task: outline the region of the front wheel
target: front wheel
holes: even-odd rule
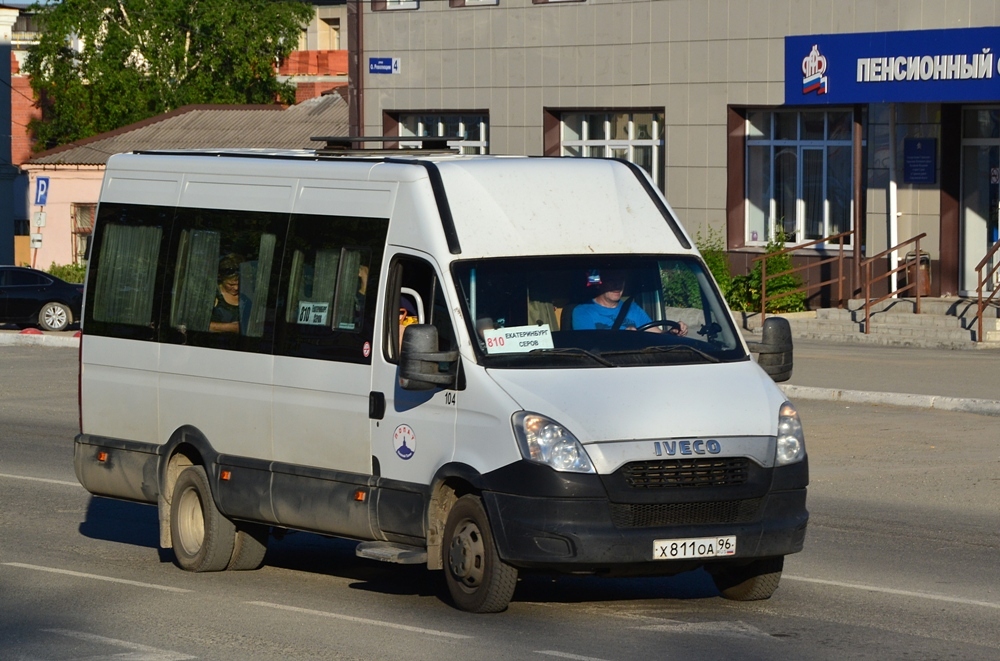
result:
[[[226,569],[233,555],[236,532],[234,524],[219,512],[215,505],[207,476],[202,466],[191,466],[184,469],[178,477],[172,495],[170,523],[173,549],[177,563],[183,569],[194,572],[221,571]]]
[[[40,310],[38,314],[38,324],[43,330],[54,331],[64,331],[72,322],[72,314],[68,307],[59,302],[48,302]]]
[[[467,495],[459,498],[450,512],[446,523],[443,550],[443,562],[447,585],[456,606],[462,610],[478,613],[501,612],[507,608],[516,586],[517,578],[517,569],[503,562],[498,555],[487,517],[481,501],[477,496]]]
[[[731,566],[726,563],[707,568],[723,598],[736,601],[750,601],[767,599],[771,597],[779,584],[783,568],[783,556],[758,559],[746,565]]]

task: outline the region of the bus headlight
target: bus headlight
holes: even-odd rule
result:
[[[547,465],[557,471],[581,473],[595,473],[594,468],[583,446],[566,428],[547,417],[533,413],[522,411],[514,414],[512,421],[514,431],[522,456],[528,460]]]
[[[776,462],[778,466],[794,463],[803,459],[805,455],[804,436],[801,423],[796,410],[790,402],[786,402],[779,408],[779,417],[777,431]]]

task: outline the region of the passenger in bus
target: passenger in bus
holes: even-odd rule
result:
[[[625,274],[619,271],[608,270],[601,272],[593,271],[588,276],[588,287],[596,287],[597,294],[590,302],[577,305],[572,311],[572,326],[574,330],[586,330],[617,329],[635,330],[652,321],[640,305],[634,303],[633,299],[622,300],[626,282]],[[677,326],[668,332],[683,336],[687,334],[688,327],[684,322],[676,321]],[[662,327],[654,326],[645,330],[651,332],[662,332]]]
[[[364,316],[366,301],[366,296],[369,273],[369,267],[363,264],[359,266],[358,285],[358,289],[355,296],[354,319],[355,328],[358,329],[362,328],[364,321]]]
[[[419,323],[419,320],[416,308],[414,304],[406,294],[400,295],[399,314],[399,341],[401,350],[403,334],[407,326],[414,324]]]
[[[216,294],[209,328],[211,332],[232,333],[240,333],[239,267],[243,260],[241,256],[231,253],[220,259],[218,278],[218,290]]]

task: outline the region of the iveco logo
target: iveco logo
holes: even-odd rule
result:
[[[690,455],[719,454],[721,451],[721,445],[718,441],[713,439],[707,440],[699,440],[690,441],[686,440],[678,441],[658,441],[654,442],[654,451],[656,456],[674,456],[678,454],[683,455]]]

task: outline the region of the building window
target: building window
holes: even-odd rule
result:
[[[746,112],[746,242],[750,245],[764,245],[782,232],[787,243],[803,243],[848,231],[852,226],[852,140],[853,116],[851,110],[797,111],[754,109]]]
[[[371,6],[373,11],[406,10],[414,10],[419,8],[419,0],[372,0]]]
[[[406,136],[434,136],[460,139],[446,141],[449,147],[460,148],[462,154],[489,154],[488,136],[489,120],[486,114],[445,113],[427,114],[413,113],[415,114],[401,114],[398,119],[399,135],[404,138],[400,143],[401,148],[421,148],[421,142],[404,140]]]
[[[74,243],[74,264],[85,264],[89,256],[89,249],[93,232],[94,222],[97,207],[96,203],[86,203],[84,204],[72,204],[71,212],[72,220],[72,228]]]
[[[560,125],[560,153],[565,156],[575,156],[622,159],[637,164],[647,172],[660,189],[664,190],[664,127],[662,113],[641,111],[623,111],[607,113],[594,113],[574,112],[562,113]]]
[[[449,6],[453,8],[458,7],[487,6],[494,6],[499,5],[499,0],[449,0]]]

